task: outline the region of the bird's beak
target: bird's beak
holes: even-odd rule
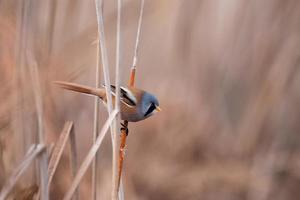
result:
[[[156,105],[156,109],[154,109],[158,112],[162,111],[161,110],[161,108],[157,106]]]

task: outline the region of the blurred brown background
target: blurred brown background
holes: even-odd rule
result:
[[[140,199],[175,200],[179,199],[228,200],[240,199],[255,200],[283,200],[300,198],[300,137],[299,133],[300,105],[300,69],[300,2],[296,0],[254,0],[250,1],[234,0],[190,0],[186,1],[172,0],[146,0],[137,71],[137,86],[153,93],[159,98],[163,111],[142,122],[131,123],[124,170],[125,199]],[[65,80],[93,86],[95,81],[97,28],[94,1],[56,0],[30,0],[29,15],[24,15],[25,0],[0,0],[0,7],[0,141],[0,189],[34,138],[37,126],[30,72],[33,63],[37,63],[42,90],[45,129],[48,144],[55,143],[66,120],[74,121],[81,163],[92,143],[93,113],[94,98],[61,90],[50,84],[55,80]],[[139,0],[125,0],[123,4],[122,29],[122,85],[127,83],[132,59],[140,4]],[[99,199],[110,198],[111,176],[111,150],[110,137],[106,136],[104,144],[99,153]],[[116,22],[116,1],[105,1],[104,13],[111,77],[114,81]],[[51,192],[52,199],[61,199],[70,185],[70,170],[68,166],[68,150],[55,176]],[[91,199],[91,171],[89,170],[80,186],[80,199]],[[35,181],[34,176],[28,173],[20,182],[18,187],[25,187]],[[101,124],[107,118],[106,110],[101,106]],[[20,30],[20,23],[27,23],[25,30]]]

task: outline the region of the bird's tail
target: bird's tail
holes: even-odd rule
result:
[[[105,91],[102,89],[98,89],[86,86],[85,86],[78,84],[66,82],[60,81],[55,81],[54,83],[60,86],[61,88],[69,90],[74,91],[81,93],[89,94],[90,95],[94,95],[100,97],[102,99],[103,99],[105,95]]]

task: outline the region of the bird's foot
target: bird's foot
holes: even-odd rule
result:
[[[128,136],[129,130],[127,126],[125,124],[121,123],[121,127],[122,125],[121,130],[121,131],[125,131],[126,135],[127,136]]]

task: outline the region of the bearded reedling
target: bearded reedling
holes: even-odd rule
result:
[[[137,122],[145,119],[151,116],[155,113],[161,111],[157,98],[153,95],[143,90],[137,88],[131,87],[121,87],[120,96],[120,102],[121,100],[120,109],[121,119],[130,122]],[[106,95],[105,88],[94,88],[78,84],[60,81],[53,82],[61,87],[61,88],[74,91],[85,94],[97,96],[106,104],[107,100]],[[113,101],[114,103],[115,94],[115,90],[116,90],[115,86],[111,85],[111,89]]]

